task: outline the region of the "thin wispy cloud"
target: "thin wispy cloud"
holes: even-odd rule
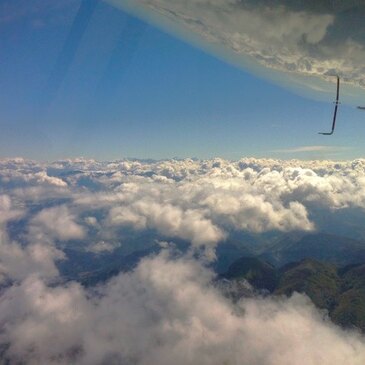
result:
[[[270,151],[270,152],[275,153],[304,153],[323,152],[331,152],[335,153],[339,151],[344,151],[350,149],[347,147],[335,146],[315,145],[313,146],[303,146],[284,149],[278,149]]]

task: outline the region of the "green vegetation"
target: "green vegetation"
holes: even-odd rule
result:
[[[298,292],[305,293],[311,298],[315,305],[321,308],[326,308],[330,310],[336,305],[336,299],[339,295],[341,284],[341,280],[337,273],[337,269],[334,265],[324,263],[311,259],[305,259],[297,264],[284,266],[280,271],[281,275],[277,286],[274,292],[275,295],[291,295],[294,291]]]
[[[356,327],[365,333],[365,264],[352,265],[342,268],[332,264],[322,262],[312,259],[304,259],[298,262],[287,264],[279,269],[275,268],[266,262],[256,258],[241,258],[231,265],[224,277],[231,280],[235,280],[246,279],[255,289],[266,289],[270,291],[271,295],[284,295],[289,296],[295,292],[306,294],[318,308],[327,310],[332,320],[343,327],[350,328]]]
[[[270,264],[257,258],[251,257],[243,257],[231,264],[225,276],[228,280],[233,278],[240,279],[244,278],[253,286],[258,289],[266,289],[270,291],[274,290],[277,284],[278,276],[277,270]]]

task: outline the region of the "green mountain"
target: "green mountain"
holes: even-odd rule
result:
[[[294,292],[304,293],[308,295],[316,306],[320,308],[324,308],[331,310],[336,304],[336,299],[339,295],[341,284],[341,280],[337,273],[337,268],[332,264],[324,263],[311,259],[304,259],[298,263],[290,264],[285,266],[279,270],[279,279],[278,284],[273,293],[275,295],[290,295]]]
[[[341,290],[342,292],[338,299],[338,304],[331,314],[331,315],[335,322],[347,327],[360,327],[364,332],[365,328],[365,264],[360,264],[358,265],[352,265],[338,271],[342,279],[342,286]]]
[[[266,289],[270,291],[270,292],[274,290],[277,285],[278,273],[274,266],[264,261],[254,257],[243,257],[231,264],[229,268],[224,277],[228,279],[246,279],[251,285],[257,289]]]
[[[289,263],[278,269],[266,262],[258,258],[244,257],[233,263],[223,277],[232,282],[244,279],[256,289],[267,289],[273,296],[282,295],[290,296],[295,292],[306,294],[318,308],[327,309],[331,319],[336,323],[346,328],[356,327],[365,333],[365,264],[360,264],[343,267],[313,259],[304,259],[298,262]]]

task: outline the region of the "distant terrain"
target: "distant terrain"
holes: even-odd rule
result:
[[[350,265],[343,267],[309,258],[300,261],[287,264],[279,269],[259,258],[244,257],[239,259],[231,265],[226,273],[221,276],[231,288],[235,288],[236,292],[229,293],[237,300],[248,295],[246,290],[240,292],[240,282],[246,281],[256,290],[266,290],[266,295],[281,296],[289,296],[296,292],[306,294],[318,308],[327,310],[331,319],[336,323],[346,328],[358,328],[365,333],[365,263]]]
[[[289,296],[295,292],[305,293],[318,308],[327,310],[331,319],[336,323],[347,328],[358,328],[365,332],[365,245],[360,241],[328,234],[310,234],[293,233],[272,238],[274,242],[268,243],[269,238],[261,239],[249,236],[240,241],[236,237],[224,244],[219,245],[217,249],[217,261],[211,265],[223,282],[218,286],[224,291],[228,291],[230,296],[237,300],[241,297],[260,294],[279,296]],[[81,249],[64,249],[68,259],[60,261],[58,265],[64,280],[77,280],[87,287],[105,281],[121,272],[131,271],[143,258],[157,253],[163,248],[152,239],[145,246],[141,245],[139,250],[124,249],[120,248],[110,252],[98,253],[86,252]],[[183,240],[173,246],[179,252],[185,252],[189,246]]]
[[[265,247],[263,251],[259,256],[277,266],[281,266],[287,263],[310,257],[322,261],[332,263],[342,266],[357,263],[365,262],[365,245],[363,241],[352,239],[346,237],[321,233],[303,235],[297,234],[289,234],[281,238],[267,247]]]

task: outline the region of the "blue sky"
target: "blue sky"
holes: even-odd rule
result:
[[[285,158],[318,158],[345,159],[364,156],[362,137],[365,133],[365,114],[349,106],[341,105],[336,133],[331,137],[318,136],[317,132],[330,129],[333,107],[331,98],[325,102],[300,96],[282,87],[223,61],[206,52],[104,3],[97,5],[88,22],[84,19],[71,28],[81,2],[71,1],[63,7],[46,6],[48,1],[43,0],[44,10],[37,13],[15,12],[10,19],[1,19],[0,27],[1,33],[0,51],[2,55],[0,73],[0,157],[20,156],[44,160],[81,156],[99,159],[116,159],[126,157],[151,158],[192,157],[204,158],[219,157],[235,159],[245,156]]]

